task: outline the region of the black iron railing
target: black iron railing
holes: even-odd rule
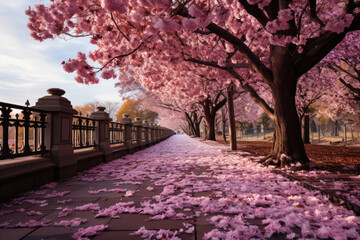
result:
[[[96,133],[95,133],[98,123],[98,121],[85,117],[77,116],[73,116],[72,125],[72,144],[75,150],[76,149],[91,147],[95,147],[96,143],[95,139]]]
[[[110,139],[110,144],[117,144],[124,143],[124,125],[120,123],[116,122],[111,122],[109,123]]]
[[[46,152],[45,143],[45,132],[47,116],[47,112],[28,107],[22,106],[1,102],[0,103],[0,109],[1,113],[0,118],[0,159],[5,159],[38,154],[43,154]]]

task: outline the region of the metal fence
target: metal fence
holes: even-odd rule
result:
[[[270,139],[274,136],[273,135],[274,128],[263,128],[259,127],[257,128],[236,128],[236,135],[238,139]]]
[[[334,121],[330,120],[324,121],[318,121],[317,119],[313,119],[310,124],[310,143],[324,143],[337,144],[335,143],[349,144],[353,142],[359,144],[360,142],[360,123],[356,123],[347,121]],[[262,127],[252,128],[236,127],[236,133],[237,139],[260,140],[272,140],[274,128],[270,127]],[[229,134],[226,128],[226,132],[227,138]],[[222,134],[219,131],[218,134]]]
[[[37,154],[43,154],[46,152],[45,143],[45,131],[47,116],[47,112],[38,110],[33,108],[16,105],[2,102],[0,102],[0,109],[1,113],[0,122],[0,159],[12,158]],[[13,111],[16,114],[12,114]]]
[[[72,144],[75,150],[76,149],[91,147],[95,147],[96,143],[95,139],[96,133],[95,133],[98,123],[98,121],[86,117],[74,116],[73,115],[72,126]]]
[[[334,121],[331,120],[327,121],[312,121],[310,125],[310,138],[311,142],[316,143],[334,143],[332,144],[340,143],[344,143],[359,142],[360,136],[360,124],[358,123],[346,121]]]
[[[124,138],[125,140],[124,133],[124,125],[120,123],[116,122],[111,122],[109,123],[110,139],[110,144],[119,144],[124,143]]]

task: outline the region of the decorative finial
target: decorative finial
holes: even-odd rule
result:
[[[25,103],[26,106],[29,107],[30,103],[28,99]]]
[[[97,108],[98,111],[104,111],[106,108],[107,107],[99,106]]]
[[[63,89],[57,88],[51,88],[46,91],[51,95],[60,96],[61,96],[65,94],[65,91]]]

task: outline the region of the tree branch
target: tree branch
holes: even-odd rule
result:
[[[272,84],[273,80],[273,78],[271,70],[264,65],[263,63],[251,50],[242,40],[231,34],[231,33],[224,29],[213,23],[210,23],[206,28],[227,41],[233,45],[235,49],[239,50],[248,60],[253,69],[262,77],[264,81],[270,85]]]
[[[65,35],[76,38],[86,37],[93,36],[93,34],[86,34],[78,35],[74,35],[70,33],[64,33]]]
[[[198,59],[191,58],[185,59],[183,60],[191,62],[207,66],[209,66],[224,70],[230,69],[243,68],[247,68],[253,70],[252,66],[250,64],[246,63],[240,63],[234,64],[230,63],[226,63],[225,67],[219,66],[216,61],[215,63],[214,61],[210,62]]]
[[[125,39],[130,42],[130,39],[123,33],[118,25],[115,20],[112,13],[110,13],[112,21],[113,21],[118,30]]]
[[[247,0],[239,0],[239,1],[243,6],[248,13],[257,19],[264,28],[269,20],[267,16],[264,13],[258,6],[257,4],[250,5]]]
[[[356,88],[350,84],[346,83],[342,78],[339,78],[339,80],[343,85],[356,94],[360,96],[360,88]]]
[[[328,53],[334,49],[337,44],[341,42],[348,32],[356,30],[360,30],[360,14],[356,14],[352,24],[341,33],[340,34],[333,32],[328,31],[322,34],[318,37],[312,39],[308,41],[304,48],[304,52],[300,56],[298,60],[295,60],[295,66],[297,70],[297,76],[299,77],[308,71],[324,58]]]
[[[344,69],[338,65],[336,64],[332,64],[334,65],[329,68],[335,68],[339,71],[341,71],[345,73],[351,77],[359,81],[360,81],[360,77],[358,76],[356,76],[348,71]]]
[[[118,58],[122,58],[130,55],[134,53],[141,47],[143,43],[140,44],[140,45],[130,52],[125,54],[116,56],[112,58],[103,66],[96,72],[98,72],[102,71],[106,66],[114,60]]]
[[[227,71],[235,78],[241,82],[242,87],[250,96],[262,109],[270,118],[274,120],[275,116],[274,115],[274,110],[266,103],[264,99],[262,99],[254,89],[247,83],[244,84],[242,78],[236,71],[232,70]]]

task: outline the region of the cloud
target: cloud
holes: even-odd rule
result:
[[[30,38],[28,30],[26,26],[27,22],[27,17],[24,12],[29,6],[40,3],[40,1],[30,0],[31,1],[13,0],[11,1],[0,1],[0,31],[2,32],[0,50],[0,101],[10,102],[23,105],[27,98],[33,106],[39,97],[46,95],[46,89],[53,87],[58,87],[63,89],[67,92],[65,96],[75,105],[81,105],[88,102],[114,99],[114,101],[121,101],[118,92],[114,87],[115,81],[102,81],[97,85],[81,85],[75,82],[73,74],[69,74],[63,71],[61,64],[63,60],[76,57],[77,51],[88,52],[94,48],[88,43],[88,39],[74,39],[66,41],[60,39],[48,40],[40,43]]]

